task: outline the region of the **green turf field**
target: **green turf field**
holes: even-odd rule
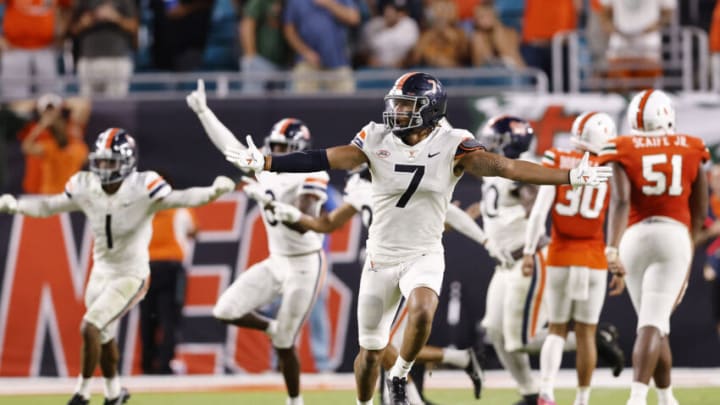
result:
[[[127,405],[190,405],[259,404],[263,405],[284,404],[285,395],[281,392],[263,392],[159,393],[135,393]],[[519,398],[515,391],[507,389],[488,389],[478,402],[471,397],[470,390],[447,389],[445,390],[428,390],[427,394],[429,399],[439,404],[448,405],[511,405]],[[674,389],[677,398],[682,405],[713,405],[720,404],[720,388],[702,388],[688,389]],[[343,404],[354,405],[356,400],[352,391],[311,391],[304,394],[305,404],[310,405],[330,405]],[[25,395],[23,396],[0,396],[0,405],[53,405],[65,403],[70,395]],[[608,389],[597,389],[592,392],[591,400],[593,405],[624,405],[630,390]],[[574,390],[558,390],[557,399],[559,405],[572,404],[574,397]],[[102,395],[94,395],[90,404],[102,404]],[[656,404],[656,397],[651,389],[648,404]]]

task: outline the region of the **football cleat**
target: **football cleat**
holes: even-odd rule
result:
[[[409,405],[406,392],[407,379],[398,377],[387,378],[386,382],[390,395],[390,405]]]
[[[89,403],[89,399],[85,399],[81,394],[77,393],[75,393],[72,397],[67,403],[67,405],[88,405]]]
[[[619,334],[616,327],[614,325],[607,323],[602,323],[598,325],[596,336],[596,345],[599,358],[612,367],[613,376],[618,377],[621,373],[625,364],[625,358],[624,353],[619,345]]]
[[[123,387],[124,388],[121,388],[120,394],[115,398],[111,399],[105,398],[104,405],[121,405],[127,402],[130,398],[130,394],[127,389]]]
[[[531,394],[527,395],[523,395],[522,399],[514,403],[513,405],[537,405],[539,399],[538,394]]]
[[[481,393],[483,384],[484,377],[484,373],[480,359],[484,356],[478,353],[471,347],[467,349],[469,354],[470,360],[469,364],[464,370],[471,380],[473,385],[473,390],[475,398],[478,399],[481,397]]]
[[[540,396],[539,396],[537,400],[537,405],[557,405],[555,401],[549,398],[544,395]]]

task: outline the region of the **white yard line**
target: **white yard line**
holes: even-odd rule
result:
[[[143,376],[121,377],[122,384],[134,392],[174,392],[205,391],[284,390],[282,376],[276,372],[264,374],[245,374],[218,376]],[[0,395],[70,393],[75,386],[76,378],[38,377],[34,378],[0,378]],[[720,387],[720,368],[682,368],[673,370],[673,386],[677,388],[708,387]],[[354,376],[349,373],[328,373],[326,374],[304,374],[302,378],[303,390],[345,390],[354,388]],[[425,379],[426,388],[470,388],[469,381],[462,371],[437,370]],[[619,378],[613,378],[608,368],[597,370],[593,378],[593,387],[618,388],[629,388],[631,380],[632,370],[627,368]],[[501,388],[515,388],[514,383],[507,372],[499,370],[486,371],[486,389]],[[557,388],[575,388],[576,378],[574,370],[566,369],[560,371],[557,381]],[[102,378],[95,378],[93,382],[93,392],[102,392]]]

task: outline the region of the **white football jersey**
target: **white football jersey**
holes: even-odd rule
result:
[[[518,185],[515,181],[499,177],[484,177],[482,187],[481,211],[483,220],[483,228],[487,236],[501,246],[507,247],[511,251],[521,248],[524,244],[525,232],[528,221],[525,210],[518,195]]]
[[[306,194],[316,195],[319,199],[318,207],[327,200],[327,185],[329,178],[327,172],[298,173],[279,173],[264,171],[256,175],[261,186],[265,188],[265,192],[274,200],[295,206],[300,196]],[[270,254],[285,255],[295,255],[307,253],[321,249],[324,236],[312,231],[301,233],[286,226],[275,218],[272,211],[268,208],[263,210],[262,215],[267,234]]]
[[[91,172],[81,171],[74,175],[66,185],[65,194],[79,206],[86,216],[93,233],[94,241],[93,251],[94,271],[103,271],[133,275],[143,278],[149,276],[149,257],[148,248],[152,233],[153,203],[169,194],[173,189],[156,173],[151,171],[131,173],[122,183],[117,192],[111,195],[104,192],[99,178]]]
[[[460,177],[453,173],[456,156],[481,147],[470,145],[470,149],[462,149],[463,141],[474,142],[472,134],[467,131],[445,127],[438,127],[424,140],[413,146],[406,145],[381,124],[371,122],[356,135],[352,143],[363,151],[369,160],[372,179],[372,207],[373,217],[367,242],[368,253],[374,261],[381,263],[394,263],[427,253],[443,253],[442,236],[447,209],[454,188]]]

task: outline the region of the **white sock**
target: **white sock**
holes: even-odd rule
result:
[[[414,361],[409,362],[404,360],[401,356],[398,356],[395,363],[391,369],[388,374],[390,379],[394,377],[407,378],[407,375],[411,368],[414,363]]]
[[[639,401],[646,404],[648,389],[648,385],[638,382],[631,382],[631,388],[630,401]]]
[[[442,363],[450,365],[463,369],[469,365],[470,361],[470,355],[467,350],[461,350],[453,348],[443,348],[443,352]]]
[[[505,350],[504,336],[499,332],[488,328],[487,333],[491,341],[502,366],[512,375],[513,379],[517,382],[519,390],[522,395],[536,394],[538,391],[536,382],[532,375],[528,353],[518,352],[509,352]]]
[[[83,374],[79,375],[77,384],[74,392],[79,393],[82,397],[86,399],[90,399],[90,384],[91,378],[84,379],[82,375]]]
[[[265,330],[265,333],[271,337],[271,338],[277,333],[278,325],[276,320],[270,320],[268,324],[268,326]]]
[[[658,399],[658,405],[675,405],[677,401],[674,396],[672,391],[672,387],[670,386],[664,389],[656,388]]]
[[[374,405],[373,402],[372,397],[370,400],[366,401],[362,401],[358,399],[356,399],[356,404],[359,405]]]
[[[589,404],[590,392],[591,388],[588,386],[584,387],[577,387],[576,394],[576,398],[574,404],[575,405],[587,405]]]
[[[554,388],[555,380],[561,364],[565,339],[557,335],[551,334],[546,338],[541,351],[540,358],[540,394],[554,401]]]
[[[298,397],[288,397],[286,400],[286,405],[304,405],[303,399],[301,395],[296,396]]]
[[[563,352],[575,352],[577,349],[577,343],[576,336],[574,331],[569,331],[567,334],[563,348]]]
[[[121,389],[120,382],[117,375],[109,379],[105,378],[104,381],[104,388],[105,398],[112,399],[116,398],[120,395]]]
[[[408,381],[406,388],[406,394],[408,401],[410,405],[424,405],[424,401],[422,399],[416,386],[412,381]]]

